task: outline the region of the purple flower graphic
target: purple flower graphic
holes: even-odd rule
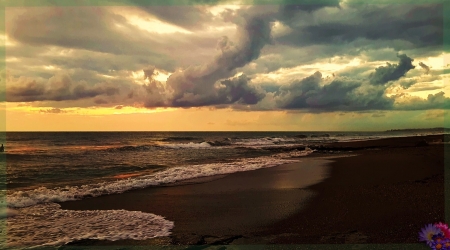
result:
[[[450,229],[447,224],[440,222],[439,223],[431,224],[426,225],[419,233],[419,241],[425,241],[426,243],[431,249],[436,250],[450,250],[450,236],[449,238]]]

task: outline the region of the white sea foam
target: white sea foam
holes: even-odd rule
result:
[[[15,217],[8,217],[7,223],[8,233],[8,238],[5,246],[0,244],[1,248],[10,247],[20,247],[62,245],[74,241],[86,239],[93,239],[114,241],[124,239],[143,240],[156,237],[169,236],[174,223],[163,218],[157,215],[137,211],[115,210],[90,210],[80,211],[62,210],[58,204],[54,203],[49,203],[16,209]]]
[[[98,196],[124,192],[129,190],[170,183],[195,178],[246,171],[275,166],[299,160],[286,157],[295,157],[307,155],[314,151],[307,149],[303,151],[295,151],[269,156],[242,159],[234,162],[182,166],[169,168],[163,171],[154,173],[150,175],[142,176],[110,182],[105,182],[93,184],[50,189],[45,187],[24,191],[18,191],[7,195],[7,205],[11,208],[17,208],[31,206],[37,204],[52,202],[61,202],[81,199],[85,197],[96,197]]]
[[[261,147],[276,145],[280,143],[285,143],[294,142],[297,140],[293,138],[280,138],[276,137],[272,138],[270,137],[266,137],[264,138],[260,138],[240,139],[232,144],[236,145],[250,147],[254,148]]]
[[[207,142],[195,143],[191,142],[190,143],[186,143],[170,144],[162,144],[159,146],[164,147],[177,149],[180,148],[209,148],[212,146]]]
[[[305,156],[317,150],[313,150],[307,147],[306,146],[305,150],[301,151],[295,150],[290,152],[280,153],[275,156],[278,157],[285,158],[294,157],[300,157]]]

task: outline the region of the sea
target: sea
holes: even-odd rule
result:
[[[74,241],[89,239],[112,240],[131,239],[140,240],[169,235],[176,222],[167,220],[160,215],[137,211],[109,210],[70,211],[61,209],[59,203],[125,192],[136,189],[176,183],[185,180],[202,177],[227,174],[277,166],[285,163],[301,161],[303,157],[314,152],[314,146],[343,141],[372,140],[382,138],[437,134],[442,134],[440,130],[397,130],[381,132],[187,132],[9,132],[0,134],[0,143],[4,144],[5,152],[0,153],[0,191],[3,197],[0,201],[0,225],[3,235],[7,240],[0,241],[0,248],[47,246],[59,246]]]

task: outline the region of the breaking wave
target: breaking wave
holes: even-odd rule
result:
[[[113,241],[126,239],[141,240],[170,235],[170,231],[173,227],[174,223],[154,214],[137,211],[115,210],[86,210],[80,211],[62,210],[59,204],[53,203],[47,203],[24,208],[14,209],[14,215],[8,217],[6,221],[8,232],[8,237],[7,242],[0,243],[0,247],[49,246],[63,245],[70,242],[87,239],[104,240],[108,240]]]
[[[158,145],[161,147],[177,149],[182,148],[209,148],[212,146],[211,144],[207,142],[203,142],[199,143],[189,142],[189,143],[171,144],[166,144]]]
[[[158,172],[147,175],[134,178],[122,179],[110,182],[104,182],[93,184],[78,186],[69,186],[50,189],[45,187],[41,187],[36,189],[23,191],[17,191],[7,195],[7,206],[11,208],[17,208],[24,207],[51,202],[61,202],[82,199],[88,197],[96,197],[104,195],[120,193],[130,190],[171,183],[188,179],[246,171],[275,166],[290,162],[299,161],[290,157],[306,156],[314,151],[307,148],[302,151],[295,151],[268,156],[240,159],[234,162],[222,163],[215,163],[174,167]]]

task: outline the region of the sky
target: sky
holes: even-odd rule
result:
[[[280,0],[276,2],[201,0],[181,0],[171,4],[139,0],[108,1],[108,7],[97,1],[72,1],[72,7],[43,0],[33,6],[9,5],[4,10],[5,25],[0,37],[5,47],[5,67],[0,76],[0,106],[5,122],[0,124],[0,130],[7,131],[346,131],[350,130],[369,131],[409,128],[444,127],[450,115],[450,51],[444,47],[444,37],[450,34],[450,25],[444,26],[444,11],[447,7],[438,1],[410,3],[403,1],[374,1],[369,4],[355,0],[301,1]]]

